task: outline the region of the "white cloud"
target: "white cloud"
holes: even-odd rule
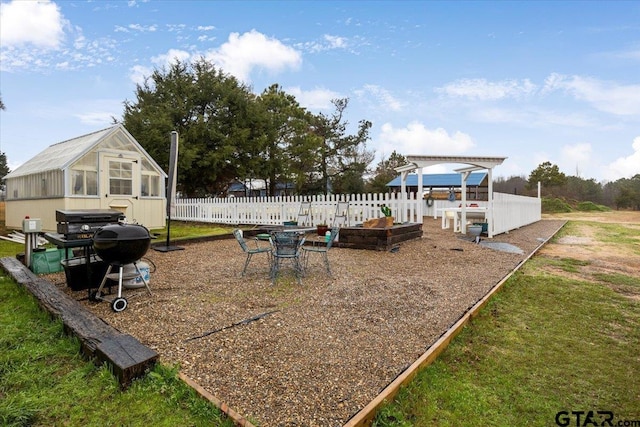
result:
[[[576,76],[569,77],[555,73],[546,78],[544,92],[550,92],[556,90],[563,90],[569,93],[579,100],[588,102],[593,108],[598,110],[613,114],[627,116],[640,115],[640,85],[623,85],[613,82],[603,81],[588,77]]]
[[[169,49],[166,53],[158,55],[152,58],[151,57],[151,61],[159,67],[168,67],[176,62],[176,60],[182,62],[187,62],[192,58],[192,54],[186,51],[177,49]]]
[[[203,42],[212,42],[216,40],[216,36],[201,35],[197,37],[197,41],[202,43]]]
[[[57,5],[48,1],[14,1],[10,3],[1,3],[0,28],[0,70],[5,71],[27,70],[31,72],[39,72],[50,73],[52,69],[65,70],[76,70],[114,61],[114,53],[118,47],[113,39],[106,37],[88,41],[83,34],[82,28],[74,25],[64,19]]]
[[[112,122],[112,117],[118,117],[121,115],[119,113],[111,112],[100,111],[98,112],[87,112],[74,115],[84,124],[94,126],[109,126]]]
[[[125,27],[118,25],[115,26],[114,31],[117,32],[121,32],[128,33],[132,31],[141,32],[154,32],[158,29],[157,25],[144,26],[139,24],[129,24],[129,25]]]
[[[326,42],[331,49],[341,48],[345,48],[347,45],[347,41],[344,37],[336,36],[325,34],[323,37]]]
[[[127,27],[132,30],[142,32],[154,32],[158,29],[156,25],[145,26],[138,24],[131,24]]]
[[[355,91],[355,94],[360,97],[364,97],[367,95],[372,95],[376,100],[382,110],[400,111],[403,107],[403,103],[399,100],[394,97],[389,91],[381,87],[376,85],[364,85],[363,89]]]
[[[231,33],[227,41],[218,48],[207,53],[206,58],[216,64],[226,73],[232,74],[241,81],[249,82],[251,72],[255,69],[263,69],[273,72],[280,72],[285,69],[298,69],[302,62],[301,54],[294,49],[273,38],[269,38],[255,30],[243,34]]]
[[[138,85],[142,85],[144,82],[146,77],[149,77],[153,71],[152,68],[139,65],[135,65],[130,70],[129,77],[132,82]]]
[[[0,3],[0,37],[3,47],[8,47],[29,44],[39,48],[48,49],[57,49],[64,40],[64,28],[67,22],[63,17],[58,6],[54,3],[47,1],[19,1],[15,0],[8,3]]]
[[[350,44],[347,38],[328,34],[323,34],[321,41],[315,41],[296,44],[299,48],[309,52],[316,53],[336,49],[347,49]]]
[[[273,72],[280,71],[286,68],[297,68],[301,62],[301,55],[293,49],[284,45],[276,39],[270,39],[253,30],[241,35],[237,33],[230,34],[229,40],[218,48],[204,54],[195,51],[191,52],[178,49],[171,49],[164,53],[151,58],[151,62],[158,68],[168,67],[176,61],[187,62],[204,56],[208,61],[212,62],[224,72],[233,75],[241,81],[248,82],[250,73],[257,68],[262,68]],[[149,67],[137,65],[130,69],[130,78],[134,83],[141,84],[144,76],[149,76],[153,70]],[[310,104],[316,105],[321,97],[322,91],[314,91],[304,93]]]
[[[138,7],[138,3],[146,3],[150,1],[148,0],[129,0],[127,3],[128,6],[131,7]]]
[[[613,181],[622,178],[630,178],[640,173],[640,136],[634,138],[632,145],[633,152],[628,156],[618,158],[606,167],[604,175],[606,179]]]
[[[588,143],[575,143],[577,144],[567,145],[563,147],[562,146],[560,166],[562,170],[567,171],[566,173],[570,175],[577,175],[584,178],[584,175],[592,169],[591,165],[592,161],[591,157],[592,153],[592,146]]]
[[[519,80],[507,80],[496,82],[491,82],[484,79],[461,79],[434,90],[438,93],[453,97],[461,97],[476,100],[495,100],[507,98],[519,98],[525,96],[529,96],[535,93],[537,88],[529,79]]]
[[[322,110],[331,109],[334,107],[330,100],[342,98],[337,92],[322,88],[318,88],[308,91],[304,91],[299,87],[289,87],[284,89],[286,93],[293,95],[302,107],[312,110]]]
[[[381,128],[381,132],[376,143],[378,150],[389,154],[395,150],[404,155],[451,155],[463,153],[475,146],[473,139],[467,134],[457,131],[450,135],[444,128],[428,129],[422,123],[415,121],[410,123],[405,128],[394,128],[393,124],[387,123],[383,124]]]

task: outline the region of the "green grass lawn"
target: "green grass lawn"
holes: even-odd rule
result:
[[[530,426],[583,425],[589,412],[594,410],[593,425],[603,425],[606,415],[596,411],[613,411],[615,423],[622,420],[640,420],[640,300],[640,279],[623,274],[598,274],[580,279],[564,277],[548,267],[574,273],[586,262],[573,259],[559,259],[536,256],[506,282],[504,287],[438,358],[434,363],[419,373],[411,383],[400,391],[393,402],[383,407],[375,421],[374,426]],[[640,229],[598,223],[599,239],[612,242],[637,255]],[[556,413],[567,410],[569,418],[561,416],[556,424]],[[585,411],[579,423],[573,411]]]
[[[154,426],[231,426],[218,409],[177,378],[177,367],[158,365],[144,378],[134,381],[131,387],[124,391],[106,366],[99,367],[81,357],[79,341],[64,334],[62,322],[51,320],[48,314],[41,310],[32,296],[3,272],[0,275],[0,425],[5,426]],[[23,245],[0,240],[0,257],[15,257],[17,253],[25,251]]]
[[[172,221],[170,227],[170,236],[171,242],[175,239],[185,239],[209,236],[214,236],[226,234],[231,234],[234,227],[225,225],[217,224],[196,223],[177,221]],[[167,226],[166,228],[155,230],[149,230],[156,238],[155,243],[165,241],[167,236]]]

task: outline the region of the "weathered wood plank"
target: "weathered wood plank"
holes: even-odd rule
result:
[[[118,378],[121,385],[129,385],[133,379],[142,376],[149,367],[149,365],[158,359],[158,353],[142,344],[130,335],[123,334],[119,334],[114,336],[104,338],[97,346],[95,354],[98,361],[108,363],[112,366],[114,375]]]
[[[347,227],[341,228],[339,241],[336,246],[343,248],[362,249],[384,251],[389,250],[394,246],[402,242],[422,237],[423,233],[422,228],[422,224],[419,223],[398,225],[387,228],[375,228]]]
[[[102,320],[48,281],[37,276],[15,258],[6,257],[0,259],[0,265],[18,284],[23,286],[33,294],[41,308],[48,312],[53,318],[61,319],[66,333],[75,336],[80,340],[82,354],[98,363],[108,362],[112,367],[122,386],[128,385],[133,378],[142,374],[156,362],[159,356],[154,350],[150,349],[130,336],[123,334]]]

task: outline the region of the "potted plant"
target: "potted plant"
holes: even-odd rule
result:
[[[384,204],[382,204],[380,209],[384,216],[385,220],[386,227],[390,227],[393,226],[394,222],[394,217],[392,216],[392,212],[390,208]]]
[[[328,230],[328,225],[326,224],[318,224],[317,227],[317,232],[318,236],[325,236],[325,235]]]

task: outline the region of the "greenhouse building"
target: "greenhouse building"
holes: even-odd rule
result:
[[[6,224],[8,228],[21,229],[24,217],[38,218],[42,220],[43,231],[56,231],[56,210],[114,209],[123,212],[128,222],[141,224],[150,229],[157,229],[166,226],[166,212],[165,182],[167,175],[154,160],[122,125],[115,126],[52,145],[5,176],[6,190]]]

